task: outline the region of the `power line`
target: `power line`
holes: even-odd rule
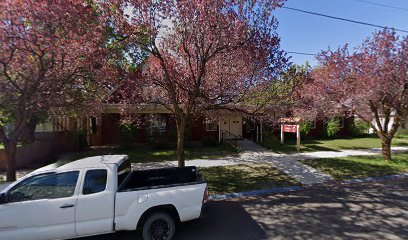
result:
[[[294,51],[286,51],[286,53],[293,54],[301,55],[312,56],[317,56],[317,54],[309,53],[300,52]]]
[[[313,15],[318,16],[324,17],[332,19],[344,21],[353,23],[363,25],[369,26],[377,28],[383,28],[381,29],[388,28],[393,29],[393,30],[401,32],[408,33],[408,30],[393,28],[388,27],[375,24],[368,23],[360,21],[344,18],[340,17],[332,16],[315,12],[303,10],[295,8],[283,6],[282,8],[290,10],[299,12]]]
[[[384,7],[392,9],[400,10],[408,12],[408,8],[399,7],[385,4],[379,3],[374,2],[366,0],[354,0],[356,1],[372,5]]]

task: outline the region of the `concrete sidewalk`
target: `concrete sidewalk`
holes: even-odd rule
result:
[[[359,156],[376,155],[381,153],[381,149],[351,150],[327,151],[292,154],[278,154],[264,148],[250,141],[245,140],[238,143],[243,152],[239,157],[228,157],[221,159],[198,159],[185,161],[187,166],[207,167],[222,166],[245,164],[268,163],[305,185],[321,183],[332,180],[334,180],[332,177],[317,170],[311,167],[301,163],[301,161],[309,159],[335,158],[351,156]],[[176,160],[171,162],[142,163],[134,164],[134,169],[144,169],[164,167],[172,167],[177,166]],[[408,147],[393,147],[392,149],[393,153],[404,152],[408,151]]]
[[[359,156],[376,155],[381,153],[381,149],[351,150],[325,151],[291,154],[280,154],[274,153],[267,149],[261,147],[251,141],[244,140],[240,143],[240,147],[244,151],[237,162],[242,163],[244,162],[249,163],[265,162],[271,164],[278,169],[305,185],[322,183],[327,181],[334,180],[332,177],[311,167],[301,163],[301,161],[309,159],[337,158],[351,156]],[[404,152],[408,151],[408,147],[392,147],[392,153]]]
[[[351,156],[361,156],[376,155],[381,153],[381,149],[349,150],[325,151],[290,154],[278,154],[266,149],[251,141],[245,140],[238,142],[239,146],[243,151],[239,157],[233,156],[220,159],[204,159],[186,160],[186,166],[195,166],[203,168],[209,167],[245,164],[268,163],[305,185],[320,183],[332,180],[334,179],[332,177],[317,170],[309,166],[302,164],[301,161],[309,159],[335,158]],[[131,165],[136,169],[146,169],[166,167],[173,167],[177,166],[177,161],[169,161],[167,162],[138,163]],[[408,151],[408,147],[392,147],[392,153],[406,152]],[[22,170],[17,172],[18,178],[27,174],[31,170]],[[5,173],[0,173],[0,179],[4,177]]]

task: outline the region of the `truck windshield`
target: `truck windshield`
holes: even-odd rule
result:
[[[118,171],[118,188],[121,185],[127,176],[131,171],[131,164],[129,160],[126,160],[119,166]]]

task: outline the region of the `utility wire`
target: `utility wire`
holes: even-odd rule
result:
[[[312,56],[317,56],[317,54],[309,53],[300,52],[292,51],[286,51],[286,53],[293,54],[301,55]]]
[[[360,21],[344,18],[340,17],[332,16],[315,12],[309,11],[304,10],[290,7],[282,6],[282,8],[290,10],[299,12],[313,15],[318,16],[329,18],[333,19],[338,20],[349,22],[357,24],[369,26],[377,28],[383,28],[381,29],[388,28],[393,29],[393,30],[401,32],[408,33],[408,30],[393,28],[388,27],[375,24],[368,23]]]
[[[372,5],[384,7],[392,9],[400,10],[408,12],[408,8],[399,7],[385,4],[379,3],[374,2],[366,0],[354,0],[362,3],[364,3]]]

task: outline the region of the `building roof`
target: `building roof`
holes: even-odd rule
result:
[[[302,121],[302,118],[298,117],[290,117],[286,118],[280,118],[279,121],[281,123],[298,123]]]
[[[104,104],[103,107],[103,113],[122,113],[125,108],[129,113],[141,114],[146,113],[171,113],[171,111],[163,106],[162,105],[154,104],[113,104],[109,103],[111,104]]]

